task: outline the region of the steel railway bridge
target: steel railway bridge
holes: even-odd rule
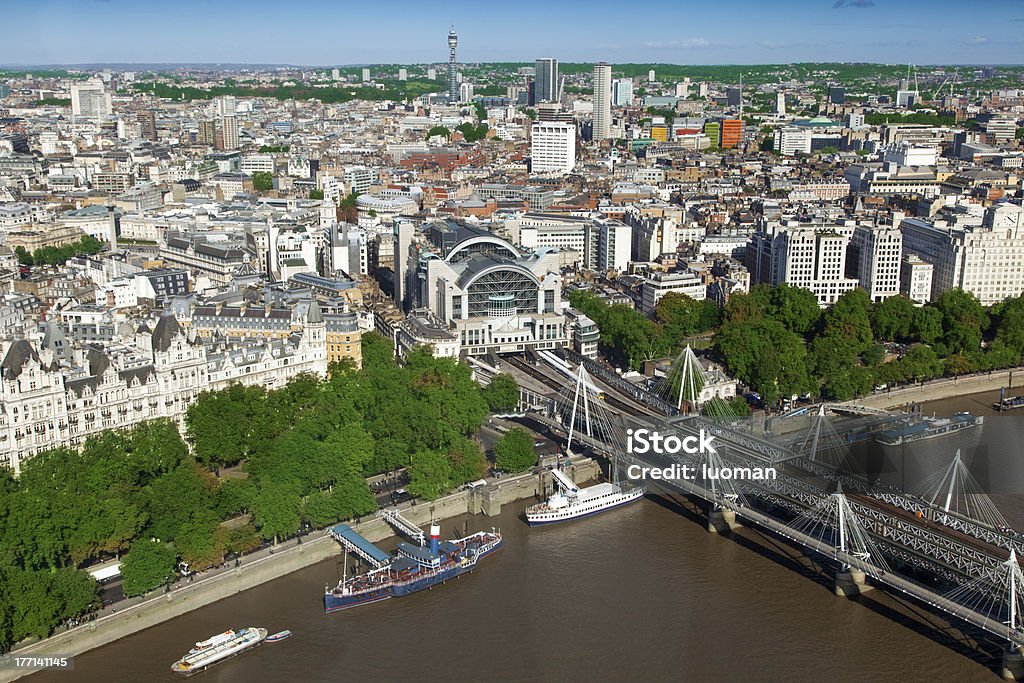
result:
[[[1004,642],[1003,677],[1024,681],[1024,626],[1019,609],[1024,599],[1024,578],[1017,558],[1024,555],[1024,535],[952,509],[953,479],[945,506],[895,489],[877,486],[816,459],[813,451],[800,453],[791,444],[745,432],[724,421],[698,415],[683,415],[657,396],[645,397],[635,390],[621,400],[603,401],[586,393],[593,385],[583,363],[579,364],[576,387],[562,388],[563,410],[533,417],[567,436],[567,449],[583,446],[606,459],[620,471],[690,467],[695,476],[662,478],[658,485],[701,502],[708,509],[709,530],[725,531],[745,523],[766,530],[837,564],[836,593],[850,596],[879,585],[908,596],[938,612],[988,632]],[[716,438],[714,454],[632,454],[625,451],[622,436],[628,428],[658,430],[662,435],[697,436],[702,430]],[[773,468],[775,477],[741,480],[714,478],[700,474],[705,466],[712,471]],[[627,402],[661,410],[622,410]]]

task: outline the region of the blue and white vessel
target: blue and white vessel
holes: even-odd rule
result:
[[[380,556],[385,554],[348,527],[331,533],[348,549],[377,564],[377,568],[358,576],[342,579],[336,587],[325,592],[324,607],[327,613],[391,598],[404,596],[439,584],[473,570],[481,559],[498,550],[503,542],[500,532],[479,532],[463,538],[441,542],[439,526],[431,525],[429,546],[421,546],[403,542],[399,543],[396,553],[383,563]]]
[[[561,522],[588,516],[634,502],[644,496],[644,487],[630,484],[602,483],[590,487],[580,488],[560,470],[556,469],[551,471],[558,490],[549,497],[547,501],[528,507],[525,513],[527,522],[532,526]]]

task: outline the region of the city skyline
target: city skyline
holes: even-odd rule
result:
[[[1024,48],[1024,8],[1011,0],[994,0],[986,4],[987,21],[973,25],[954,20],[963,8],[948,1],[798,0],[784,4],[737,0],[729,10],[746,17],[742,26],[721,22],[721,7],[658,2],[644,6],[644,14],[635,16],[637,31],[608,31],[609,19],[617,17],[628,27],[630,17],[617,2],[588,3],[586,13],[574,2],[555,6],[529,1],[502,15],[501,34],[518,36],[516,42],[494,44],[494,16],[467,2],[450,2],[423,18],[420,8],[407,2],[392,3],[386,15],[367,7],[337,8],[321,0],[298,0],[284,16],[266,2],[224,3],[211,6],[184,0],[171,15],[152,7],[109,0],[81,3],[68,0],[43,0],[30,6],[13,6],[7,10],[8,21],[22,29],[8,36],[0,52],[0,64],[11,66],[156,63],[285,64],[311,66],[390,63],[444,63],[447,58],[445,35],[453,24],[459,35],[459,62],[530,61],[545,54],[566,62],[608,61],[612,63],[725,64],[839,61],[931,64],[935,63],[998,64],[1020,63]],[[390,40],[380,41],[367,26],[386,28]],[[648,25],[640,19],[657,13],[658,21]],[[163,29],[156,35],[149,29],[158,23]],[[337,22],[324,18],[337,11]]]

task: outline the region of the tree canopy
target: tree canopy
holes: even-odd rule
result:
[[[522,472],[535,465],[537,460],[533,444],[533,440],[528,432],[521,428],[517,427],[512,429],[500,437],[494,446],[495,464],[498,468],[506,472]]]

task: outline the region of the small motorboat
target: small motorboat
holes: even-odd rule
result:
[[[286,639],[292,635],[291,631],[286,629],[274,634],[267,637],[265,642],[277,642]]]

